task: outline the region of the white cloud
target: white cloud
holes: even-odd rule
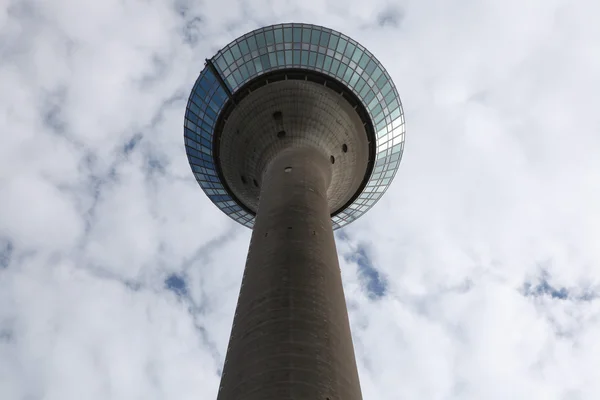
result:
[[[599,5],[592,1],[418,1],[243,1],[199,2],[180,0],[79,2],[7,1],[0,8],[0,399],[50,399],[215,398],[250,234],[214,208],[193,179],[183,150],[182,127],[186,98],[206,58],[235,37],[261,25],[286,21],[303,21],[326,25],[345,32],[371,49],[393,76],[405,106],[408,136],[406,150],[398,175],[384,198],[368,214],[338,235],[338,245],[365,399],[421,398],[426,399],[595,399],[600,389],[596,376],[600,357],[600,253],[597,244],[600,239],[600,116]],[[165,280],[172,274],[185,278],[185,294],[179,298],[165,288]],[[368,296],[374,279],[373,267],[385,288],[385,296]],[[351,256],[363,248],[372,267]]]

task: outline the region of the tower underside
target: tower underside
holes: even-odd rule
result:
[[[369,141],[365,127],[355,108],[339,93],[323,84],[302,80],[286,80],[269,82],[244,97],[227,117],[218,141],[218,163],[223,179],[238,202],[253,213],[257,212],[263,176],[267,166],[282,150],[292,147],[310,146],[324,155],[331,164],[332,177],[327,193],[327,198],[330,214],[342,209],[351,198],[359,192],[369,170]]]
[[[331,203],[327,196],[334,179],[334,169],[330,159],[322,150],[307,142],[284,148],[271,157],[262,174],[259,203],[219,391],[218,400],[314,400],[358,400],[362,399],[330,215]]]

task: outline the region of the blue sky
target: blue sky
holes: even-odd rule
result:
[[[536,0],[529,1],[305,0],[141,1],[7,0],[0,4],[0,399],[215,399],[251,231],[234,224],[207,199],[190,172],[183,147],[183,118],[187,96],[205,60],[232,39],[262,25],[289,21],[321,24],[346,33],[369,48],[388,69],[403,100],[407,124],[406,150],[397,176],[383,199],[365,215],[336,235],[364,399],[596,399],[600,389],[597,370],[600,363],[600,167],[600,75],[600,5],[596,1]]]

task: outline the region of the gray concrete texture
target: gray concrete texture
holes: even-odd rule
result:
[[[327,196],[331,186],[335,181],[335,164],[331,164],[328,152],[307,140],[279,150],[270,158],[261,180],[260,201],[253,231],[217,400],[360,400],[362,397],[330,216],[331,206]],[[330,146],[342,146],[335,139]],[[267,106],[271,114],[274,108]],[[355,182],[348,176],[347,182]]]
[[[330,215],[345,205],[357,191],[367,171],[368,159],[368,144],[366,131],[356,111],[340,94],[321,84],[300,80],[286,80],[270,83],[251,93],[238,104],[229,116],[220,137],[218,158],[223,176],[234,196],[253,212],[258,209],[260,190],[266,167],[279,152],[288,147],[310,145],[329,159],[333,155],[332,176],[327,195]]]

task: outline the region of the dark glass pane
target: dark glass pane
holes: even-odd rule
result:
[[[312,32],[311,40],[311,44],[316,45],[318,45],[319,44],[320,36],[321,31],[313,29]]]
[[[237,44],[235,44],[231,46],[231,51],[235,60],[239,59],[241,57],[241,53],[239,48]]]
[[[257,41],[258,46],[259,48],[267,46],[266,45],[265,37],[263,33],[258,33],[255,37]]]
[[[345,39],[341,38],[340,39],[337,46],[336,51],[343,54],[344,51],[347,44],[347,42]]]
[[[285,42],[289,43],[293,41],[292,28],[285,28],[284,31],[284,42]]]
[[[310,43],[311,28],[304,28],[302,31],[302,42],[305,43]]]
[[[333,60],[332,57],[326,55],[323,69],[326,71],[330,71],[331,65]]]
[[[296,42],[300,42],[302,39],[302,30],[300,27],[297,27],[293,28],[293,41]]]
[[[365,69],[365,72],[370,75],[374,71],[376,67],[376,63],[371,59],[368,63]]]
[[[254,51],[257,50],[256,40],[254,36],[251,36],[246,39],[246,40],[249,47],[250,51]]]
[[[328,32],[321,32],[321,34],[319,44],[320,46],[327,47],[329,43],[330,35]]]
[[[352,58],[352,56],[356,47],[354,44],[350,43],[349,42],[345,50],[344,55],[349,58]]]
[[[267,45],[271,45],[275,43],[274,33],[272,30],[269,30],[265,31],[265,34]],[[282,35],[281,29],[280,31],[279,29],[279,34]]]
[[[310,52],[309,55],[309,60],[308,64],[313,67],[317,66],[316,65],[317,53],[313,52]]]
[[[323,63],[325,59],[325,56],[322,54],[318,54],[317,56],[316,67],[320,69],[324,68],[323,67]]]
[[[260,56],[260,58],[263,69],[267,69],[271,67],[269,57],[266,53],[265,55]]]
[[[330,38],[328,46],[331,49],[335,49],[337,46],[339,40],[339,36],[331,35]]]
[[[303,49],[301,56],[301,63],[303,66],[307,66],[308,64],[308,51],[304,51]]]
[[[249,51],[248,45],[246,40],[244,39],[239,42],[239,46],[242,53],[242,55],[244,55],[248,54],[250,50]]]

